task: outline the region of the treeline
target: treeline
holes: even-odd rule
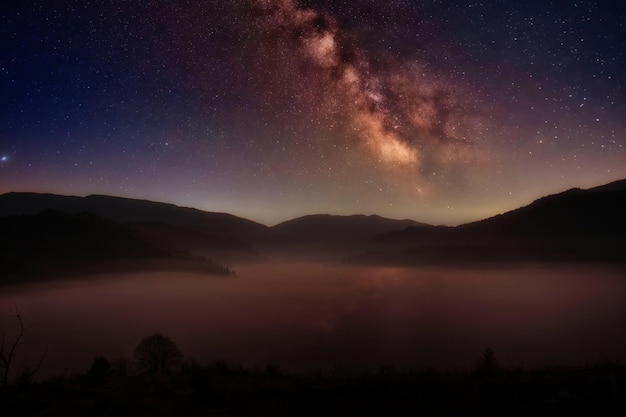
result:
[[[329,371],[288,372],[275,365],[254,369],[247,369],[233,362],[220,361],[203,364],[186,357],[167,336],[156,334],[144,338],[135,348],[133,357],[115,361],[98,356],[83,374],[53,378],[39,382],[21,380],[4,387],[0,393],[4,410],[15,416],[40,415],[114,415],[118,416],[189,415],[259,415],[263,416],[322,415],[398,416],[411,415],[436,416],[446,415],[527,416],[617,415],[626,410],[626,368],[622,363],[606,362],[580,367],[552,367],[540,369],[507,369],[499,367],[493,351],[487,349],[473,370],[452,372],[382,368],[376,372],[360,372],[339,368]]]

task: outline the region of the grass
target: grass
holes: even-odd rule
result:
[[[444,372],[409,370],[389,370],[373,373],[356,373],[308,372],[304,374],[287,373],[274,366],[256,370],[245,369],[222,361],[206,365],[188,363],[178,372],[167,375],[108,375],[97,378],[86,374],[6,387],[0,393],[4,416],[154,416],[187,415],[244,416],[343,416],[347,415],[422,416],[471,415],[492,416],[551,416],[618,415],[626,410],[626,367],[618,363],[604,363],[575,368],[557,367],[538,369],[513,369],[481,368],[465,372]]]

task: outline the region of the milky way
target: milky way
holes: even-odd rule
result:
[[[589,187],[626,176],[626,99],[624,94],[626,21],[622,8],[588,1],[555,5],[536,1],[520,4],[423,1],[240,0],[236,1],[134,1],[59,1],[11,3],[2,10],[0,81],[3,95],[0,125],[0,191],[35,191],[77,194],[100,193],[152,199],[217,211],[226,211],[269,223],[312,212],[376,214],[452,224],[488,216],[525,204],[540,196],[574,186]]]
[[[411,170],[415,182],[422,182],[420,174],[424,158],[434,158],[439,163],[452,163],[470,154],[473,143],[466,109],[461,107],[447,87],[433,81],[422,67],[397,62],[383,71],[378,71],[370,65],[367,51],[350,41],[333,17],[311,8],[301,8],[294,0],[254,1],[256,18],[262,34],[262,55],[272,61],[294,60],[295,64],[281,66],[270,75],[283,80],[290,78],[280,68],[291,71],[295,68],[300,74],[299,85],[310,88],[305,95],[314,97],[321,102],[321,114],[338,114],[344,137],[353,138],[368,149],[379,163]]]

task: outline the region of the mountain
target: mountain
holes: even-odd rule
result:
[[[163,203],[134,199],[97,195],[82,197],[47,194],[10,192],[0,196],[0,218],[12,215],[33,215],[49,209],[70,213],[88,212],[119,223],[133,223],[138,228],[158,239],[184,238],[183,240],[215,247],[220,241],[230,247],[244,248],[250,240],[332,240],[346,241],[362,239],[393,230],[398,230],[411,226],[419,226],[423,224],[410,220],[394,220],[376,216],[355,215],[351,216],[311,215],[290,220],[269,228],[265,225],[224,213],[214,213]]]
[[[292,260],[296,259],[301,261],[334,263],[343,257],[363,249],[363,244],[367,239],[382,233],[395,230],[400,230],[409,226],[419,227],[421,224],[411,220],[393,220],[374,215],[359,215],[345,216],[322,214],[309,215],[290,220],[271,227],[264,241],[260,243],[262,251],[274,259]]]
[[[396,220],[385,218],[375,215],[357,215],[345,216],[321,214],[319,215],[308,215],[281,223],[270,228],[270,234],[273,239],[284,240],[327,241],[355,241],[371,237],[386,232],[403,229],[407,227],[420,227],[424,224],[409,220]]]
[[[127,226],[137,233],[141,237],[162,247],[184,251],[199,256],[207,257],[222,262],[248,262],[252,261],[256,262],[266,260],[250,244],[239,239],[230,236],[226,233],[222,234],[214,234],[201,230],[197,230],[189,226],[181,226],[152,221],[128,222]]]
[[[82,197],[32,193],[17,193],[13,192],[0,195],[0,217],[11,215],[33,215],[49,209],[70,213],[88,212],[121,223],[150,221],[185,227],[216,236],[223,235],[238,239],[248,239],[264,234],[267,230],[267,226],[245,219],[224,213],[211,213],[191,208],[181,207],[170,204],[134,199],[97,195]]]
[[[167,251],[139,238],[130,230],[122,225],[89,213],[74,214],[49,210],[33,215],[16,215],[0,218],[0,261],[4,267],[0,284],[5,281],[38,275],[53,275],[57,272],[66,270],[69,265],[93,265],[92,271],[97,271],[95,263],[106,263],[110,264],[125,261],[149,259],[161,259],[173,257]]]
[[[265,236],[269,229],[265,225],[224,213],[214,213],[163,203],[134,199],[96,195],[81,197],[31,193],[14,193],[0,194],[0,218],[9,215],[33,215],[46,210],[55,210],[67,213],[89,213],[130,227],[136,235],[169,251],[210,258],[221,262],[244,261],[258,261],[264,258],[247,242]]]
[[[394,220],[376,216],[355,215],[351,216],[309,215],[284,222],[270,228],[261,224],[224,213],[210,213],[169,204],[107,196],[68,197],[48,194],[12,193],[0,195],[0,218],[12,215],[34,215],[50,208],[72,214],[88,212],[114,223],[106,227],[131,235],[154,248],[171,253],[190,253],[219,260],[258,261],[266,255],[279,259],[283,257],[333,262],[347,255],[350,262],[417,264],[426,263],[525,261],[555,261],[626,262],[626,230],[626,179],[586,190],[576,188],[541,198],[524,207],[480,221],[453,227],[427,225],[410,220]],[[96,224],[89,224],[87,230],[93,230]],[[127,239],[121,234],[114,239]],[[236,254],[231,259],[224,254]],[[63,240],[61,248],[69,244]],[[40,239],[47,239],[45,232]]]
[[[600,186],[589,189],[589,191],[596,192],[615,192],[626,191],[626,179],[622,179],[624,180],[619,180]]]
[[[0,252],[2,256],[31,261],[57,261],[130,258],[156,258],[169,256],[168,252],[140,238],[125,226],[89,213],[73,214],[51,210],[46,210],[38,214],[11,216],[0,219]]]
[[[529,205],[498,216],[458,227],[460,231],[467,233],[477,233],[493,236],[501,235],[506,236],[578,238],[596,238],[617,237],[626,233],[626,188],[619,188],[621,182],[617,182],[587,190],[575,188],[561,193],[540,198]]]
[[[170,251],[184,252],[216,259],[221,262],[259,261],[265,259],[256,249],[275,254],[280,253],[298,257],[315,255],[323,252],[328,259],[339,257],[336,252],[349,250],[354,242],[385,232],[422,224],[409,220],[393,220],[380,217],[359,215],[351,216],[313,215],[295,219],[270,227],[228,214],[204,212],[196,209],[143,200],[97,195],[82,197],[16,192],[0,195],[0,218],[12,215],[34,215],[45,210],[55,210],[67,213],[90,213],[127,226],[145,240]]]
[[[176,264],[174,269],[189,269],[191,265],[198,270],[214,273],[230,273],[227,269],[211,262],[194,260],[186,253],[162,246],[146,237],[128,225],[115,222],[87,212],[75,213],[61,212],[49,209],[34,215],[13,215],[0,218],[0,263],[3,267],[0,283],[31,278],[67,277],[75,274],[90,275],[96,273],[155,268],[162,269]]]
[[[383,262],[417,263],[429,262],[546,261],[583,261],[626,262],[626,208],[626,179],[587,190],[571,189],[561,193],[540,198],[527,206],[483,220],[454,227],[414,227],[382,234],[373,239],[370,249],[375,252],[356,256],[353,260],[377,259]]]

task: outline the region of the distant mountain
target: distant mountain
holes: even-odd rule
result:
[[[176,247],[180,245],[189,248],[200,248],[212,251],[253,251],[252,247],[246,243],[237,239],[224,235],[213,235],[187,227],[152,221],[146,221],[142,222],[133,222],[127,223],[127,226],[149,241],[156,243],[161,247]]]
[[[221,262],[226,261],[261,261],[265,258],[255,250],[250,244],[226,234],[213,234],[187,226],[181,226],[152,221],[126,223],[128,227],[136,232],[139,236],[164,248],[182,250],[197,255],[208,256],[213,259],[217,259]]]
[[[422,226],[422,224],[411,220],[393,220],[374,215],[369,216],[361,215],[345,216],[323,215],[309,215],[281,223],[271,228],[255,222],[224,213],[214,213],[168,204],[143,200],[97,195],[82,197],[47,194],[10,192],[0,196],[0,218],[11,215],[33,215],[49,209],[70,213],[87,212],[120,223],[132,223],[137,228],[159,240],[183,240],[195,244],[218,247],[221,243],[231,248],[250,248],[246,242],[258,240],[299,240],[304,241],[315,240],[349,241],[362,239],[393,230],[398,230],[411,226]]]
[[[586,190],[574,189],[541,198],[527,206],[483,220],[454,227],[414,227],[382,234],[373,239],[373,247],[379,253],[375,256],[371,254],[356,256],[353,260],[378,259],[382,262],[437,262],[510,260],[608,261],[626,261],[626,180]]]
[[[407,227],[421,227],[426,225],[410,220],[396,220],[385,218],[375,215],[358,215],[344,216],[321,214],[319,215],[308,215],[281,223],[270,228],[270,236],[276,240],[325,241],[354,241],[372,237],[379,234],[396,230],[401,230]]]
[[[50,209],[71,213],[89,212],[110,220],[123,223],[130,222],[157,222],[191,228],[198,231],[216,236],[220,235],[243,240],[263,234],[267,231],[267,226],[245,219],[224,213],[210,213],[191,208],[181,207],[170,204],[134,199],[97,195],[91,195],[84,197],[53,195],[55,194],[21,193],[12,192],[0,195],[0,217],[11,215],[32,215]]]
[[[236,254],[217,259],[256,261],[264,258],[254,248],[275,259],[290,258],[331,261],[348,256],[351,262],[397,263],[406,264],[424,263],[522,261],[591,261],[626,262],[626,179],[586,190],[574,189],[541,198],[526,206],[494,217],[456,227],[432,226],[409,220],[394,220],[372,215],[337,216],[333,215],[309,215],[284,222],[270,228],[264,225],[224,213],[210,213],[169,204],[107,196],[70,197],[47,194],[11,193],[0,195],[0,218],[12,215],[34,215],[48,209],[74,214],[88,212],[112,223],[103,228],[120,234],[112,237],[111,241],[144,242],[121,251],[163,250],[169,253],[220,254]],[[93,219],[84,229],[98,236],[97,222]],[[63,241],[59,248],[74,248],[71,242]],[[4,251],[12,251],[5,236]],[[45,241],[47,234],[40,229],[40,238]],[[115,250],[113,245],[103,253]],[[16,242],[22,242],[17,232]]]

